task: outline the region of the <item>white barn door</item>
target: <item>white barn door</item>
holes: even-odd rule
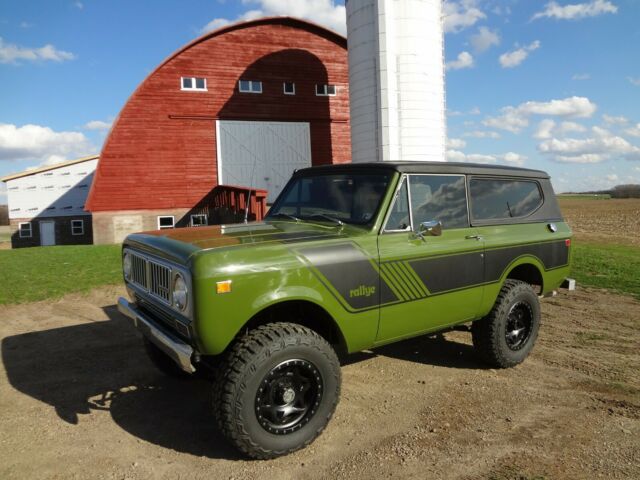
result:
[[[40,232],[40,236],[41,246],[52,246],[56,244],[55,239],[55,221],[40,221],[39,224]]]
[[[310,130],[308,122],[270,122],[217,120],[216,125],[218,176],[218,183],[222,185],[236,185],[268,190],[268,203],[273,202],[295,170],[311,166]]]

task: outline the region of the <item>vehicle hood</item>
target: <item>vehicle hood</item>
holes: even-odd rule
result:
[[[339,227],[308,222],[276,221],[267,222],[253,222],[246,224],[224,225],[157,230],[129,235],[125,241],[125,246],[132,246],[183,263],[187,261],[192,254],[204,249],[228,248],[275,243],[294,243],[344,237],[354,234],[354,230],[362,233],[361,229],[348,226]]]

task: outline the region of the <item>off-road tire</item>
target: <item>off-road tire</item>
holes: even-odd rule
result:
[[[340,365],[334,349],[317,333],[305,327],[291,323],[275,323],[258,327],[239,338],[226,354],[218,367],[213,389],[213,410],[219,428],[229,441],[247,456],[257,459],[268,459],[287,454],[307,446],[322,432],[332,416],[339,400],[341,383]],[[309,371],[313,379],[319,378],[318,383],[320,387],[312,397],[316,403],[312,402],[306,411],[305,416],[288,431],[276,429],[277,435],[267,430],[264,417],[259,417],[261,392],[279,369],[291,365],[294,370],[296,364],[300,364]]]
[[[193,377],[192,375],[182,370],[173,360],[154,344],[146,338],[143,338],[145,350],[149,358],[156,368],[166,375],[175,378],[185,379]]]
[[[490,313],[482,319],[473,323],[472,328],[473,345],[480,358],[490,365],[496,368],[505,368],[512,367],[522,362],[528,356],[536,341],[540,325],[540,306],[538,298],[530,285],[523,281],[507,279],[504,284]],[[510,345],[514,337],[507,334],[507,327],[516,321],[519,314],[529,319],[523,323],[530,323],[520,344]]]

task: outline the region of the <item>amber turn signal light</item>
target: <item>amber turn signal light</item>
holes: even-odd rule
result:
[[[230,293],[232,290],[232,282],[231,280],[227,280],[225,281],[221,281],[216,283],[216,288],[217,294]]]

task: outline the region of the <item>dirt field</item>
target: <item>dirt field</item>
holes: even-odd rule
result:
[[[560,198],[560,204],[562,212],[574,233],[576,240],[592,241],[602,243],[610,243],[640,246],[640,199],[621,199],[599,200],[579,198]]]
[[[178,382],[159,375],[146,358],[134,328],[115,310],[114,301],[122,290],[108,286],[86,295],[70,295],[59,301],[0,307],[2,360],[0,396],[0,478],[78,478],[135,479],[158,478],[272,479],[325,478],[356,479],[384,478],[510,479],[571,478],[640,478],[640,302],[597,290],[583,290],[543,301],[544,324],[533,355],[523,365],[511,370],[487,370],[473,355],[468,334],[457,332],[438,338],[421,338],[352,357],[343,368],[343,395],[336,414],[327,430],[307,449],[273,461],[247,461],[226,445],[214,428],[208,404],[209,384],[200,380]]]

